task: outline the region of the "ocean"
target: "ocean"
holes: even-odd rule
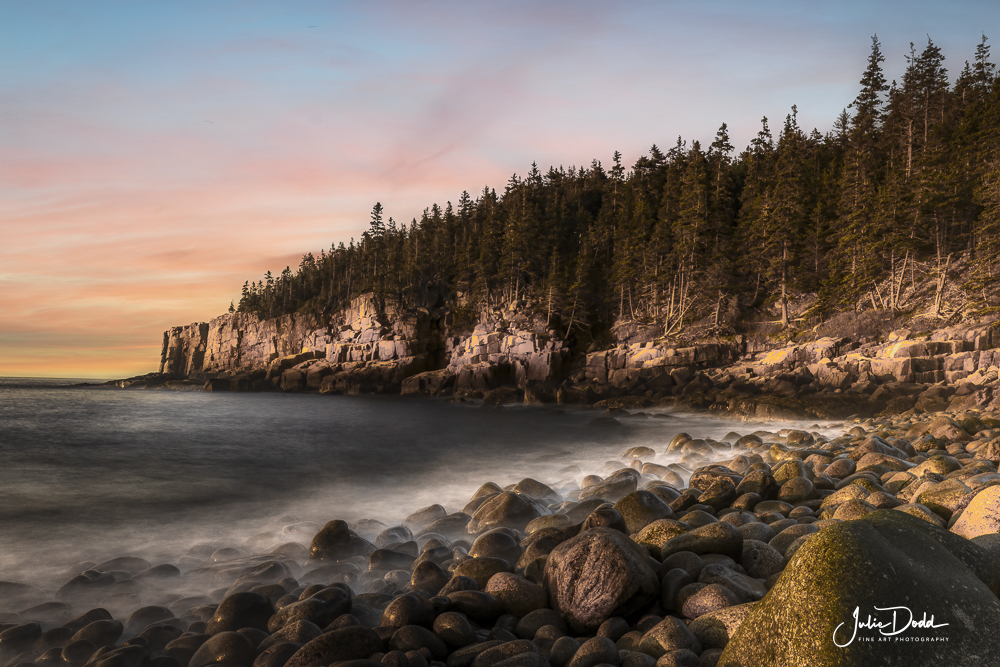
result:
[[[621,455],[627,448],[643,444],[657,451],[655,462],[669,463],[664,449],[676,433],[720,440],[725,434],[789,428],[790,424],[751,424],[653,409],[642,416],[621,417],[621,427],[600,427],[590,424],[600,411],[539,406],[509,406],[499,409],[425,398],[264,393],[222,393],[71,386],[83,380],[35,380],[0,378],[0,579],[51,586],[53,577],[79,563],[126,555],[141,556],[154,563],[177,562],[192,545],[238,546],[253,535],[303,521],[376,519],[393,526],[417,509],[439,502],[450,512],[460,511],[478,487],[489,480],[505,487],[529,476],[559,489],[578,485],[585,474],[604,474],[622,464]],[[805,424],[808,429],[838,434],[834,424]],[[576,464],[580,471],[562,471]]]

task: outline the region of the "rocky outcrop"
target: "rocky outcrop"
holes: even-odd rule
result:
[[[501,385],[514,384],[523,388],[529,382],[550,382],[560,380],[564,369],[568,367],[569,351],[565,343],[552,331],[540,334],[533,331],[516,328],[489,331],[487,327],[479,324],[468,338],[451,338],[451,353],[447,370],[455,376],[454,386],[457,391],[469,393],[484,393]]]
[[[655,384],[661,387],[669,387],[685,384],[691,377],[694,369],[723,366],[736,361],[742,355],[742,345],[736,342],[726,343],[707,343],[684,347],[673,347],[666,343],[645,342],[619,346],[612,349],[587,354],[585,375],[588,381],[625,388],[639,384]]]
[[[212,391],[243,390],[248,388],[335,393],[439,393],[456,391],[477,397],[498,387],[514,384],[523,387],[532,383],[559,383],[569,369],[570,352],[564,340],[555,332],[517,314],[516,305],[508,310],[482,311],[472,333],[450,330],[450,314],[446,309],[409,308],[392,301],[379,305],[370,293],[354,299],[348,309],[329,317],[307,314],[295,314],[263,320],[246,313],[231,313],[203,323],[173,328],[165,333],[159,373],[199,379]]]
[[[378,302],[371,293],[355,298],[347,309],[330,315],[292,314],[265,320],[241,312],[165,331],[159,375],[117,382],[121,386],[185,388],[195,385],[214,391],[274,390],[337,393],[392,393],[475,397],[493,396],[493,402],[596,404],[606,407],[632,396],[646,405],[675,404],[694,409],[711,409],[746,419],[835,419],[879,413],[958,411],[1000,405],[1000,330],[996,323],[956,326],[918,336],[905,329],[893,333],[885,343],[860,343],[849,338],[828,338],[769,350],[735,337],[684,342],[659,338],[657,326],[619,323],[610,329],[616,346],[583,354],[541,315],[534,315],[522,301],[481,310],[470,319],[467,304],[458,309],[408,307],[397,301]]]
[[[261,319],[246,313],[230,313],[208,321],[165,331],[160,373],[207,379],[206,388],[214,391],[270,388],[291,391],[307,390],[349,393],[399,393],[402,379],[440,365],[437,356],[441,342],[438,318],[425,308],[408,309],[395,302],[386,303],[380,309],[371,293],[353,300],[347,309],[327,318],[313,314],[293,314],[271,319]]]

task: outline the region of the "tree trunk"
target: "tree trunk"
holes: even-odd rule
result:
[[[789,321],[787,303],[787,241],[783,242],[782,261],[781,286],[781,323],[783,328],[787,329],[789,326]]]

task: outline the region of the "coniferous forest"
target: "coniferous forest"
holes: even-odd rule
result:
[[[767,308],[788,326],[788,300],[801,293],[817,295],[808,314],[816,319],[865,307],[894,312],[902,308],[901,295],[914,280],[937,281],[938,305],[945,288],[962,291],[965,316],[995,309],[1000,285],[1000,87],[985,35],[956,76],[945,67],[945,56],[929,38],[922,49],[912,46],[900,79],[888,81],[881,46],[874,37],[857,96],[824,133],[799,127],[795,106],[778,124],[763,117],[757,136],[737,154],[723,123],[711,141],[678,139],[669,149],[655,146],[628,168],[616,151],[609,166],[596,160],[586,167],[540,169],[534,164],[525,176],[512,175],[500,192],[488,186],[475,196],[463,191],[456,204],[434,205],[409,224],[399,224],[374,205],[369,229],[356,241],[304,256],[299,266],[246,285],[236,310],[269,317],[300,311],[331,312],[364,291],[424,304],[430,294],[476,306],[522,301],[568,331],[595,332],[623,319],[661,323],[665,334],[679,333],[696,320],[729,331],[749,313]]]

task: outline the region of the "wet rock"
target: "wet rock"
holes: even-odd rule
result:
[[[685,600],[680,611],[685,618],[696,619],[703,615],[740,604],[740,600],[735,593],[725,587],[718,584],[709,584],[699,590]]]
[[[439,504],[436,504],[420,509],[406,517],[402,523],[402,526],[415,533],[429,524],[447,515],[445,508]]]
[[[142,558],[125,556],[126,557],[119,557],[97,564],[93,569],[104,572],[108,572],[116,570],[122,570],[134,575],[151,568],[151,563]]]
[[[148,650],[153,653],[159,653],[170,642],[180,637],[183,633],[182,628],[173,625],[163,624],[154,624],[145,628],[137,637],[146,641]]]
[[[294,643],[302,645],[322,634],[321,628],[315,624],[307,620],[300,620],[286,624],[282,627],[274,632],[258,646],[258,650],[262,650],[281,643]]]
[[[736,633],[745,618],[753,609],[757,602],[751,602],[732,606],[705,614],[697,618],[688,627],[704,649],[715,648],[724,649],[732,636]]]
[[[28,607],[39,603],[49,598],[49,596],[42,588],[28,584],[18,582],[0,581],[0,600],[3,600],[6,607],[15,609]]]
[[[965,497],[971,493],[971,489],[958,479],[947,479],[919,493],[914,501],[926,506],[947,521],[951,518],[953,514],[964,506]]]
[[[670,616],[666,618],[644,634],[637,648],[644,653],[658,659],[670,651],[685,649],[689,650],[697,654],[701,652],[701,644],[685,623],[678,618]]]
[[[815,488],[812,482],[808,479],[804,477],[793,477],[780,486],[778,494],[778,499],[787,503],[795,504],[815,498],[816,494]]]
[[[402,627],[408,625],[421,625],[429,628],[434,622],[434,611],[426,598],[414,593],[407,593],[394,599],[386,606],[381,618],[380,625],[384,627]]]
[[[283,607],[272,615],[267,622],[267,628],[270,632],[274,632],[292,623],[302,620],[308,621],[319,627],[325,627],[341,615],[349,613],[352,607],[352,594],[350,588],[342,583],[323,588],[307,598]]]
[[[502,572],[492,575],[483,591],[492,595],[499,600],[504,612],[520,618],[530,612],[548,605],[548,595],[546,589],[542,586],[531,582],[521,576],[511,573]]]
[[[92,570],[87,570],[75,576],[57,591],[57,597],[63,600],[84,600],[106,595],[108,591],[116,582],[114,576],[108,573]]]
[[[84,665],[99,648],[89,641],[85,640],[77,640],[71,642],[61,649],[57,649],[59,653],[60,660],[67,665],[78,667]]]
[[[492,625],[503,613],[503,607],[500,601],[494,596],[482,591],[476,590],[474,591],[459,591],[449,594],[448,598],[452,604],[453,610],[462,613],[468,618],[484,626]]]
[[[450,578],[448,574],[437,564],[428,560],[419,563],[415,565],[412,571],[410,582],[410,586],[411,590],[423,593],[429,596],[436,595],[448,582]]]
[[[718,476],[704,489],[699,497],[699,503],[707,505],[716,511],[729,507],[737,497],[737,488],[732,479],[725,476]]]
[[[210,638],[208,634],[194,634],[180,637],[168,643],[163,650],[163,655],[174,658],[182,665],[186,665],[197,650],[203,644]]]
[[[581,524],[578,532],[584,532],[599,527],[605,527],[617,530],[628,535],[628,528],[626,523],[620,512],[613,507],[606,504],[595,509],[585,518]]]
[[[68,627],[63,626],[61,627],[51,628],[43,632],[33,645],[33,649],[37,652],[42,653],[52,648],[62,648],[69,642],[74,632]]]
[[[651,553],[659,554],[663,546],[671,539],[679,535],[689,532],[692,528],[688,524],[672,519],[662,519],[651,523],[645,527],[634,536],[634,541],[648,548]]]
[[[374,544],[375,548],[382,548],[394,543],[403,543],[413,539],[413,534],[410,529],[403,526],[396,526],[385,529],[375,537]]]
[[[566,667],[593,667],[604,664],[615,665],[620,664],[620,656],[616,644],[608,637],[594,637],[583,642]]]
[[[199,647],[190,660],[189,667],[203,667],[217,663],[249,667],[257,656],[257,652],[251,641],[241,633],[229,631],[223,631],[211,637]]]
[[[457,512],[441,518],[426,526],[417,533],[417,537],[423,537],[427,535],[439,535],[451,540],[457,540],[467,536],[467,529],[472,517],[464,512]]]
[[[627,534],[637,533],[654,521],[671,518],[673,513],[668,504],[655,494],[644,490],[638,490],[627,495],[614,504],[614,508],[622,517],[625,523]]]
[[[473,515],[467,526],[467,531],[471,536],[493,528],[506,527],[521,530],[532,520],[549,512],[535,501],[529,497],[510,492],[503,492],[489,499],[480,506]]]
[[[42,631],[40,624],[33,622],[29,622],[9,627],[0,632],[0,651],[4,651],[11,655],[18,653],[29,648],[41,637]]]
[[[571,627],[578,631],[593,631],[611,616],[625,616],[636,611],[659,594],[659,581],[642,549],[620,532],[606,528],[598,528],[584,532],[560,544],[550,554],[544,571],[544,580],[553,608],[563,614]]]
[[[368,556],[374,549],[374,545],[361,538],[350,531],[347,523],[341,520],[327,522],[313,538],[310,544],[310,559],[316,561],[336,561],[358,556]]]
[[[661,580],[661,589],[660,604],[663,609],[667,611],[672,611],[679,610],[683,603],[678,605],[680,591],[696,581],[686,570],[679,568],[673,568],[666,571]]]
[[[213,634],[230,631],[234,631],[247,627],[268,631],[268,622],[274,612],[274,608],[268,598],[261,594],[247,591],[232,594],[223,599],[208,623],[207,634]]]
[[[739,529],[726,522],[715,522],[696,528],[691,531],[670,539],[661,547],[659,559],[663,560],[675,553],[683,551],[689,551],[699,555],[712,553],[726,555],[737,560],[742,554],[742,547],[743,537]]]
[[[260,653],[254,661],[251,667],[283,667],[287,662],[303,645],[291,642],[281,642],[262,649]]]
[[[161,606],[146,606],[138,609],[130,614],[125,624],[125,631],[128,635],[137,633],[150,624],[160,621],[173,618],[173,614],[168,608]]]
[[[381,571],[385,572],[398,569],[410,569],[416,559],[415,555],[389,549],[377,549],[369,555],[369,565],[368,569],[371,571]]]
[[[751,539],[744,539],[742,555],[739,562],[749,576],[759,579],[766,579],[773,575],[782,571],[784,564],[783,554],[773,547],[763,542]]]
[[[265,556],[250,556],[224,561],[198,568],[187,573],[186,578],[209,585],[229,587],[234,584],[250,583],[257,585],[268,583],[274,583],[290,575],[290,568],[297,568],[297,564],[285,557],[273,554],[269,554]]]
[[[482,557],[480,558],[470,558],[462,561],[453,571],[453,576],[466,576],[474,579],[477,583],[479,588],[484,589],[491,577],[500,572],[513,572],[513,567],[505,560],[497,558]]]
[[[659,667],[701,667],[701,662],[697,653],[687,649],[677,649],[666,653],[655,663]]]
[[[95,652],[88,664],[92,664],[96,667],[139,667],[142,663],[148,659],[148,652],[145,647],[139,644],[125,645],[116,649],[111,649],[111,647],[105,647]]]
[[[807,535],[813,533],[818,532],[818,528],[810,524],[795,524],[779,532],[768,544],[780,553],[784,555],[790,544],[803,535]]]
[[[365,659],[383,649],[382,639],[372,629],[359,626],[351,626],[330,631],[323,634],[307,643],[288,660],[284,667],[324,667],[332,663],[347,660]]]
[[[122,635],[125,629],[122,623],[114,620],[101,619],[89,623],[74,634],[70,639],[70,643],[77,641],[86,641],[92,644],[97,648],[114,645]],[[0,646],[2,646],[4,636],[0,633]]]
[[[458,575],[460,576],[453,576],[438,593],[439,596],[448,596],[452,593],[466,590],[479,591],[480,589],[478,582],[470,577]]]
[[[535,656],[532,662],[523,662],[518,664],[541,666],[539,662],[535,662],[539,656],[539,651],[533,643],[527,640],[515,640],[505,642],[485,648],[477,654],[470,664],[476,667],[492,667],[512,658],[526,654]],[[449,657],[449,667],[453,667],[451,657]],[[467,647],[467,650],[474,647]]]
[[[138,581],[147,580],[151,580],[155,581],[171,579],[181,575],[180,569],[171,564],[161,564],[139,572],[134,575],[134,579]]]
[[[466,616],[462,613],[449,611],[438,615],[434,620],[433,629],[434,633],[448,645],[454,648],[460,648],[476,642],[476,634]]]
[[[492,530],[478,536],[472,545],[469,554],[472,558],[485,557],[498,558],[506,561],[512,566],[516,565],[523,550],[516,539],[508,532],[501,530]]]
[[[766,593],[765,587],[759,580],[741,573],[730,567],[720,564],[710,563],[704,566],[698,576],[699,583],[720,585],[732,591],[736,596],[739,603],[743,603],[760,600]]]
[[[532,639],[544,627],[550,626],[563,635],[569,632],[569,628],[564,619],[559,613],[549,608],[543,608],[528,613],[518,621],[515,627],[515,633],[518,638]]]
[[[444,641],[424,626],[410,625],[399,628],[390,638],[389,645],[391,649],[403,651],[412,651],[427,649],[432,659],[439,660],[445,660],[449,652],[448,648]]]
[[[770,499],[775,498],[779,487],[774,477],[770,472],[762,470],[752,470],[745,475],[742,481],[736,486],[736,495],[740,496],[747,493],[753,493],[758,495],[764,499]]]
[[[616,502],[637,489],[640,473],[632,468],[623,468],[613,473],[600,482],[582,490],[579,497],[580,502],[591,498],[599,498],[611,502]]]

